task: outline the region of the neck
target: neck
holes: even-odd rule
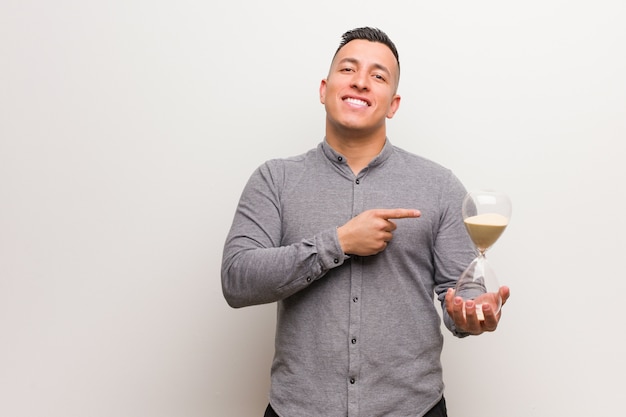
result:
[[[347,163],[355,175],[368,165],[370,161],[380,153],[384,146],[386,141],[386,134],[371,136],[355,136],[347,137],[330,134],[327,130],[326,140],[333,149],[343,155],[347,158]]]

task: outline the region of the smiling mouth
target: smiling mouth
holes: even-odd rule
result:
[[[366,101],[350,97],[347,97],[343,99],[343,101],[358,106],[367,107],[371,105],[367,102]]]

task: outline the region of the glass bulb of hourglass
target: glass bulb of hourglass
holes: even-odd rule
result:
[[[503,193],[495,191],[475,191],[467,194],[463,202],[462,212],[466,229],[479,254],[470,264],[459,278],[456,285],[456,296],[462,297],[464,301],[473,300],[476,307],[476,313],[479,320],[484,320],[482,308],[485,303],[489,303],[495,314],[499,312],[502,302],[499,292],[500,285],[495,273],[487,261],[484,253],[496,242],[508,225],[511,213],[511,204],[509,198]]]

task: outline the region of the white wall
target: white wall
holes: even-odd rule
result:
[[[388,127],[392,143],[450,166],[469,188],[492,187],[508,191],[514,203],[513,222],[489,256],[502,281],[513,289],[498,332],[461,341],[447,336],[443,357],[450,415],[498,417],[620,415],[625,364],[623,322],[625,223],[623,218],[626,122],[626,3],[620,0],[435,1],[248,1],[218,2],[147,0],[71,1],[3,0],[0,9],[0,416],[135,416],[139,417],[260,416],[266,401],[273,336],[274,305],[232,311],[223,301],[219,281],[221,250],[241,189],[254,168],[268,158],[298,154],[316,145],[322,139],[324,114],[316,92],[343,31],[366,24],[384,29],[399,46],[402,65],[402,107]]]

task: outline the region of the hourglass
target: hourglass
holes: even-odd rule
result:
[[[499,284],[495,273],[486,260],[485,253],[498,239],[508,225],[512,209],[510,199],[506,194],[496,191],[481,191],[469,192],[463,200],[462,213],[467,231],[478,251],[478,255],[465,270],[456,282],[455,295],[462,297],[464,301],[474,300],[478,320],[485,320],[482,308],[485,303],[489,303],[495,314],[499,312],[502,304],[502,300],[499,294]]]

